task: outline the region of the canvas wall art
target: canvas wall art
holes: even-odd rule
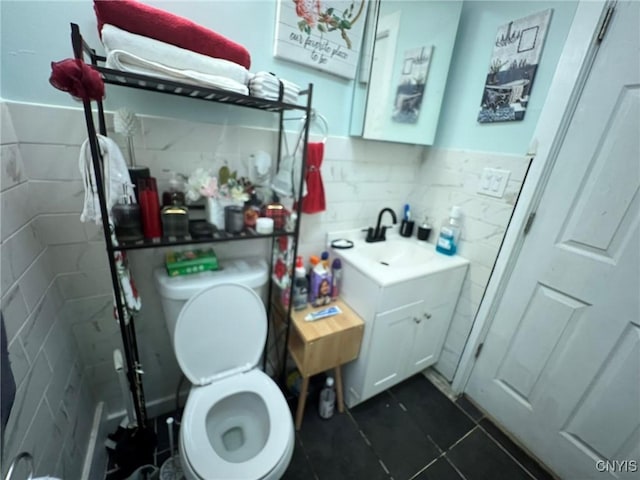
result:
[[[367,0],[278,0],[274,53],[275,57],[284,59],[311,67],[349,79],[355,78],[367,13]]]
[[[524,118],[531,93],[533,83],[540,59],[551,16],[552,10],[548,9],[508,23],[498,29],[481,102],[481,107],[478,117],[478,122],[482,123],[518,121]]]

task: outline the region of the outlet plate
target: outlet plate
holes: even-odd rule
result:
[[[483,170],[480,180],[477,192],[481,194],[499,198],[503,197],[510,175],[510,171],[486,167]]]

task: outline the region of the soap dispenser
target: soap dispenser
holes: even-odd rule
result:
[[[436,246],[436,251],[451,256],[456,254],[461,231],[460,224],[460,219],[462,215],[461,208],[458,206],[452,206],[449,219],[444,221],[440,230],[439,237]]]

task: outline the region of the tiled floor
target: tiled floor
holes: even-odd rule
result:
[[[297,433],[294,454],[284,479],[291,480],[365,480],[463,480],[540,480],[554,478],[505,435],[463,396],[454,403],[423,376],[417,375],[342,414],[336,413],[330,420],[322,420],[317,413],[317,402],[309,398],[301,430]],[[158,433],[158,449],[155,457],[158,466],[168,457],[168,435],[164,416],[155,420]]]

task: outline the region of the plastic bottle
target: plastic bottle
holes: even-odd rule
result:
[[[308,299],[308,283],[302,257],[297,255],[294,277],[293,290],[293,308],[296,310],[301,310],[307,307]]]
[[[169,190],[163,192],[162,197],[162,206],[185,205],[185,196],[184,192],[185,188],[185,183],[182,177],[182,175],[172,171],[171,174],[171,178],[169,181]]]
[[[328,271],[330,266],[329,263],[329,254],[327,251],[323,251],[321,254],[321,261],[326,271],[327,270]]]
[[[320,264],[320,258],[316,255],[311,255],[309,259],[310,264],[312,270],[319,262]]]
[[[339,296],[341,290],[342,278],[342,267],[340,259],[337,258],[332,261],[332,286],[331,295],[332,301],[336,301]]]
[[[438,240],[436,246],[436,251],[451,256],[456,254],[461,231],[460,226],[460,218],[462,214],[461,210],[459,206],[452,206],[449,219],[444,222],[441,227]]]
[[[336,395],[334,388],[334,379],[329,376],[326,380],[325,385],[320,393],[319,410],[319,414],[321,418],[328,419],[332,417],[334,412],[335,403]]]

